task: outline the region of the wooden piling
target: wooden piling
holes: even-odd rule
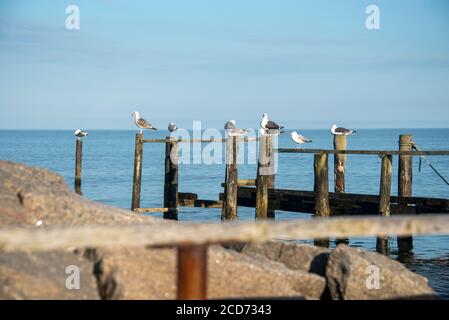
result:
[[[233,220],[237,219],[237,202],[238,180],[237,160],[238,150],[238,142],[237,137],[228,136],[226,140],[226,171],[223,203],[222,207],[221,220]]]
[[[190,246],[182,246],[178,247],[178,257],[177,298],[181,300],[202,300],[206,299],[207,295],[207,245],[194,245]]]
[[[268,189],[274,189],[274,163],[272,149],[272,136],[268,135],[261,135],[259,142],[259,153],[257,174],[256,183],[256,203],[255,218],[258,219],[275,218],[275,212],[273,209],[269,209],[268,196]]]
[[[165,168],[164,191],[164,207],[169,209],[163,215],[164,219],[178,220],[179,205],[178,182],[178,143],[175,141],[166,142],[165,157]],[[165,139],[170,140],[171,138],[170,136]]]
[[[345,193],[345,181],[346,159],[346,154],[334,154],[334,191],[337,193]],[[334,147],[334,150],[347,150],[347,136],[343,135],[334,135],[334,139],[333,143]],[[344,238],[342,239],[335,239],[337,244],[343,243],[348,244],[350,239]]]
[[[398,178],[398,196],[403,197],[412,197],[412,182],[413,178],[412,169],[412,156],[406,155],[399,155]],[[397,237],[398,251],[404,253],[410,252],[413,248],[413,240],[412,235],[406,236]],[[413,138],[411,134],[404,134],[399,136],[399,151],[412,151],[413,142]]]
[[[330,213],[329,199],[329,195],[328,168],[328,155],[324,153],[314,154],[314,182],[315,204],[315,216],[320,218],[325,217],[329,217]],[[325,247],[329,247],[329,239],[316,239],[314,241],[315,245]]]
[[[143,134],[141,133],[137,133],[135,139],[135,148],[134,167],[133,188],[132,197],[132,201],[131,210],[133,210],[140,207],[141,185],[142,166],[143,148],[143,142],[142,144]]]
[[[330,212],[329,201],[329,166],[328,155],[324,153],[319,153],[314,156],[314,166],[315,179],[314,183],[315,203],[315,216],[320,218],[324,218],[329,217]],[[323,247],[329,247],[329,239],[315,239],[314,241],[315,245]]]
[[[381,216],[390,216],[390,211],[391,184],[392,174],[392,155],[383,155],[382,158],[380,184],[380,191],[379,212]],[[376,249],[379,253],[388,254],[389,252],[389,240],[388,236],[377,237]]]
[[[81,139],[77,139],[76,142],[76,153],[75,174],[75,179],[74,183],[75,187],[75,191],[80,194],[81,192],[81,187],[82,167],[82,150],[83,142]]]

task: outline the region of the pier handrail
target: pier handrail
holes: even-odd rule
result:
[[[449,155],[449,150],[434,150],[410,151],[388,150],[340,150],[312,149],[305,149],[283,148],[272,149],[274,152],[283,153],[292,153],[315,154],[346,154],[375,155],[408,155],[412,156],[414,155],[418,156],[425,155],[432,155],[436,156],[445,155]]]
[[[227,139],[218,139],[212,138],[214,139],[141,139],[140,141],[143,143],[167,143],[171,142],[182,143],[221,143],[226,142]],[[238,138],[239,143],[240,142],[254,142],[258,141],[258,138],[254,137],[242,137]]]
[[[436,235],[449,234],[449,214],[437,215],[385,217],[317,218],[309,220],[283,221],[272,221],[205,223],[194,224],[188,223],[168,223],[110,226],[100,225],[36,228],[0,228],[0,251],[15,251],[26,250],[45,251],[77,247],[107,247],[128,246],[179,247],[250,241],[258,242],[276,239],[301,240],[317,238],[338,237],[357,237],[399,235]]]

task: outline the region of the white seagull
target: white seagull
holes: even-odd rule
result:
[[[291,132],[291,138],[297,145],[297,147],[301,148],[301,145],[304,143],[308,143],[312,142],[312,140],[305,137],[300,134],[299,135],[296,131],[292,131],[294,132]]]
[[[268,135],[275,134],[279,134],[285,132],[281,129],[285,128],[282,126],[280,126],[274,122],[268,119],[267,113],[263,113],[263,116],[260,125],[264,132],[264,134],[270,134]]]
[[[170,132],[174,132],[178,129],[176,125],[174,124],[176,123],[170,122],[168,125],[168,131]]]
[[[88,132],[84,131],[80,129],[77,129],[74,133],[76,137],[80,140],[82,138],[88,135]]]
[[[229,120],[225,125],[225,129],[229,136],[240,136],[245,134],[248,133],[248,130],[238,128],[237,129],[235,120]]]
[[[146,129],[155,131],[158,130],[154,127],[153,127],[151,123],[140,117],[140,114],[137,110],[130,115],[134,116],[134,121],[136,125],[140,130],[140,133],[143,133],[143,129]]]
[[[333,126],[332,124],[331,133],[334,135],[343,135],[348,136],[353,134],[357,132],[358,131],[348,129],[343,127],[336,127],[338,126],[334,124]]]

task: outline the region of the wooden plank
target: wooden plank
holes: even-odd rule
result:
[[[168,211],[164,212],[164,219],[178,220],[178,209],[179,205],[178,194],[178,146],[177,142],[170,141],[166,143],[165,158],[165,165],[164,188],[164,207],[170,208]],[[170,140],[170,136],[165,139]]]
[[[178,195],[179,199],[186,200],[197,200],[198,198],[198,194],[194,193],[179,192]]]
[[[189,207],[210,208],[222,208],[222,201],[218,200],[206,200],[200,199],[196,200],[184,199],[179,198],[179,205],[182,207]]]
[[[387,155],[382,157],[381,171],[380,186],[380,192],[379,211],[382,216],[390,216],[391,209],[390,208],[391,189],[392,169],[392,155]],[[376,248],[378,252],[385,254],[389,254],[389,239],[387,235],[382,237],[378,237],[376,243]]]
[[[164,213],[169,211],[171,209],[166,207],[160,208],[155,207],[153,208],[138,208],[134,209],[134,212],[141,213],[149,213],[164,212]]]
[[[349,154],[372,155],[413,155],[417,156],[422,155],[435,155],[433,156],[449,155],[449,150],[445,150],[419,151],[409,151],[387,150],[335,150],[313,149],[295,149],[283,148],[273,149],[274,152],[285,153],[293,153],[314,154],[318,153],[335,154]]]
[[[331,215],[339,215],[346,214],[350,215],[359,214],[371,214],[375,215],[379,214],[379,209],[380,195],[370,195],[346,193],[343,194],[339,193],[329,192],[329,202]],[[311,213],[315,213],[314,204],[314,192],[310,191],[279,189],[269,189],[268,192],[269,203],[277,210],[282,210],[294,212]],[[414,197],[407,198],[391,196],[391,214],[414,214],[437,213],[449,213],[449,199]],[[246,207],[255,207],[256,193],[255,188],[249,187],[238,187],[238,205]]]
[[[339,193],[345,193],[345,182],[346,160],[346,154],[334,154],[334,192]],[[343,135],[334,135],[333,140],[334,150],[347,150],[347,136]],[[336,243],[338,244],[342,243],[347,244],[349,243],[349,239],[336,239]]]
[[[300,220],[281,221],[261,220],[254,222],[235,222],[207,223],[194,224],[190,223],[160,223],[124,225],[96,225],[74,226],[58,226],[41,228],[29,227],[16,228],[4,227],[0,229],[0,248],[5,252],[29,250],[38,251],[47,251],[79,247],[106,247],[115,248],[119,246],[141,247],[146,246],[171,246],[209,244],[252,241],[261,242],[276,239],[295,240],[328,237],[367,237],[387,235],[449,235],[449,214],[437,216],[428,215],[420,216],[381,217],[354,217]]]
[[[228,136],[226,143],[226,166],[225,181],[224,198],[222,203],[222,207],[221,220],[233,220],[237,219],[237,199],[238,175],[237,164],[238,146],[237,137],[232,137]]]
[[[140,207],[141,187],[142,164],[143,152],[143,143],[142,145],[143,133],[137,133],[135,137],[135,147],[134,166],[133,185],[131,210],[133,210]]]
[[[179,143],[222,143],[226,141],[226,139],[222,139],[213,138],[209,139],[179,139],[175,140],[163,139],[142,139],[142,143],[168,143],[166,142],[173,141]],[[244,136],[246,137],[239,137],[238,140],[240,142],[253,142],[258,141],[258,138],[254,137],[250,137]]]
[[[329,217],[330,213],[329,200],[329,196],[328,169],[328,155],[323,153],[321,154],[315,154],[314,157],[314,210],[315,216],[321,218],[325,217]],[[329,238],[321,238],[314,240],[315,245],[325,247],[329,247]]]
[[[398,175],[398,196],[405,197],[412,197],[412,182],[413,178],[412,169],[412,156],[406,155],[399,156]],[[413,249],[413,240],[412,236],[407,236],[403,237],[398,237],[397,239],[398,249],[400,253],[404,253],[409,252]],[[412,151],[413,141],[412,135],[406,134],[399,136],[399,151]]]
[[[269,209],[268,188],[273,186],[274,182],[274,160],[272,154],[272,135],[261,135],[259,143],[259,152],[256,183],[256,193],[255,216],[256,219],[261,219],[274,218],[274,211]]]

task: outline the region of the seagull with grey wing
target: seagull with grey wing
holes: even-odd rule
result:
[[[146,129],[155,131],[157,130],[151,123],[144,119],[140,117],[140,114],[137,110],[130,115],[134,116],[134,121],[136,125],[140,130],[141,135],[143,133],[143,129]]]
[[[358,131],[348,129],[343,127],[338,127],[338,126],[334,124],[331,128],[331,133],[334,135],[341,135],[348,136],[353,134],[357,132]]]
[[[276,135],[284,132],[282,129],[285,127],[279,125],[273,121],[269,120],[268,117],[267,113],[263,113],[263,116],[260,125],[263,130],[264,134],[272,135]]]
[[[168,125],[168,131],[172,133],[173,132],[177,131],[178,129],[176,125],[174,124],[176,123],[170,122]]]
[[[240,136],[245,134],[248,133],[248,130],[242,129],[236,127],[236,121],[234,120],[230,120],[226,122],[224,127],[229,136]]]
[[[79,139],[77,140],[81,140],[81,138],[86,137],[88,134],[89,133],[80,129],[77,129],[74,133],[74,135]]]
[[[307,143],[313,142],[312,141],[312,140],[305,137],[300,134],[299,135],[296,131],[292,131],[291,134],[291,139],[295,142],[297,147],[301,148],[302,144]]]

